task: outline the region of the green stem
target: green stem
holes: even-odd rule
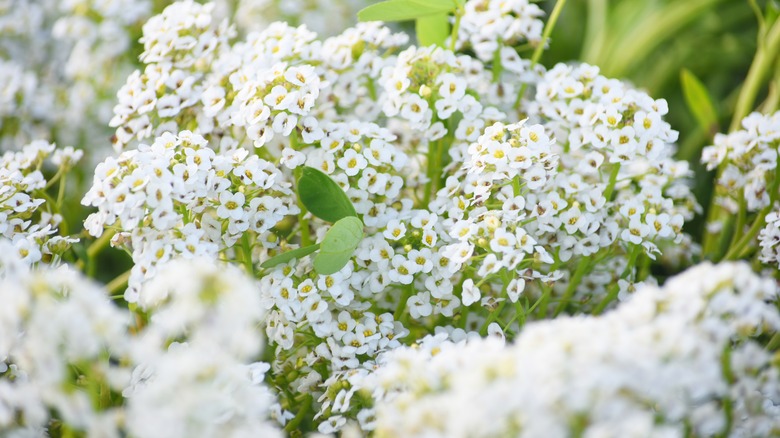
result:
[[[778,190],[780,190],[780,156],[778,156],[774,175],[769,189],[770,197],[769,204],[760,211],[757,216],[748,232],[735,244],[731,245],[724,258],[727,260],[737,259],[743,257],[745,250],[760,232],[761,228],[765,226],[765,217],[775,205],[778,197]],[[741,229],[734,230],[735,235],[741,231]]]
[[[727,344],[724,349],[721,358],[722,374],[729,387],[734,384],[735,380],[732,370],[731,361],[731,350],[730,345]],[[733,404],[728,394],[726,394],[722,402],[723,404],[723,412],[725,419],[725,425],[723,431],[717,436],[724,437],[728,437],[732,428],[733,422]]]
[[[712,8],[714,4],[723,0],[687,0],[683,1],[669,2],[664,6],[650,11],[644,15],[638,25],[631,26],[623,34],[613,35],[612,39],[615,43],[603,59],[603,64],[597,62],[602,68],[603,74],[615,77],[625,76],[632,67],[637,65],[638,61],[644,59],[662,43],[673,38],[693,21],[700,17],[702,12]]]
[[[610,303],[616,299],[619,293],[619,284],[615,281],[608,290],[607,295],[598,305],[593,311],[593,315],[598,315],[602,313]]]
[[[516,177],[512,179],[512,183],[513,195],[516,197],[521,195],[522,194],[521,190],[521,186],[520,177],[518,174]]]
[[[746,234],[742,236],[740,240],[735,245],[730,247],[723,259],[726,260],[735,260],[740,258],[744,255],[743,253],[747,247],[759,233],[765,224],[765,218],[772,206],[767,206],[759,212],[751,227]]]
[[[492,68],[492,82],[498,82],[500,78],[503,71],[501,60],[501,46],[495,50],[493,57]]]
[[[554,316],[558,316],[565,308],[573,295],[582,278],[589,270],[590,265],[588,257],[582,257],[572,277],[562,298],[554,312]]]
[[[87,249],[87,256],[91,261],[96,256],[108,245],[115,234],[114,230],[106,230],[101,237],[91,244]]]
[[[759,42],[757,51],[750,68],[746,79],[739,94],[731,125],[730,126],[730,131],[737,131],[741,125],[741,121],[752,111],[756,97],[768,75],[772,72],[772,69],[775,59],[780,51],[780,20],[776,20],[772,27],[768,31],[765,39],[759,38]]]
[[[773,336],[768,343],[766,347],[767,352],[768,351],[773,352],[779,348],[780,348],[780,332],[776,332]]]
[[[399,321],[404,314],[406,307],[406,303],[411,296],[414,291],[413,281],[411,284],[404,288],[402,290],[401,296],[399,301],[397,304],[396,309],[393,316],[395,321]]]
[[[59,179],[66,173],[64,165],[63,167],[60,167],[53,177],[48,181],[43,190],[46,190],[50,188],[59,181]]]
[[[428,143],[427,164],[427,171],[428,181],[426,184],[425,192],[423,202],[423,208],[427,208],[428,205],[433,195],[437,190],[442,171],[440,163],[441,163],[441,153],[442,148],[441,144],[442,140],[433,141]]]
[[[86,266],[86,274],[88,277],[93,278],[96,270],[96,257],[105,247],[109,245],[111,240],[115,234],[115,231],[111,230],[105,230],[101,237],[92,243],[86,250],[87,259],[85,264]]]
[[[511,281],[511,274],[505,269],[501,271],[501,276],[503,285],[501,295],[505,299],[499,304],[498,308],[491,312],[486,320],[483,324],[479,331],[482,336],[485,336],[489,325],[494,322],[503,311],[506,305],[509,300],[507,294],[508,285]]]
[[[312,244],[307,216],[306,216],[308,212],[301,200],[299,195],[297,201],[299,208],[298,221],[301,232],[301,246],[304,247],[309,246]],[[296,182],[300,179],[302,172],[302,167],[295,168],[294,174]]]
[[[105,286],[106,290],[111,294],[119,291],[122,287],[127,285],[132,270],[127,270],[114,279]]]
[[[744,192],[741,192],[739,196],[739,209],[731,240],[729,244],[729,248],[733,247],[738,241],[741,234],[743,230],[746,218],[746,213],[747,207]]]
[[[552,292],[552,287],[546,284],[542,284],[542,294],[539,299],[534,305],[532,309],[538,306],[537,314],[537,318],[542,319],[546,316],[549,302]]]
[[[596,64],[600,56],[601,51],[604,47],[604,42],[606,38],[606,33],[609,28],[607,24],[608,9],[607,0],[588,0],[586,29],[580,59],[585,62]]]
[[[604,195],[608,203],[611,199],[617,180],[618,175],[621,167],[621,163],[616,163],[612,169],[608,183]]]
[[[249,237],[250,237],[248,233],[244,233],[241,239],[242,259],[247,273],[255,277],[255,272],[254,265],[252,259],[252,246]]]
[[[608,291],[607,295],[596,307],[593,312],[594,315],[598,315],[605,310],[608,305],[616,299],[619,294],[619,282],[615,281]],[[632,245],[631,251],[627,265],[620,277],[620,279],[627,279],[631,273],[635,271],[634,267],[640,254],[642,253],[642,245]]]
[[[301,423],[307,415],[310,408],[312,404],[313,398],[311,394],[306,394],[303,400],[300,404],[300,409],[293,419],[285,425],[284,430],[286,432],[291,432],[297,430]]]
[[[557,0],[555,5],[545,26],[541,40],[535,49],[532,55],[530,69],[532,72],[540,60],[543,52],[553,30],[567,0]],[[527,83],[523,83],[520,89],[514,105],[517,110],[527,89]]]
[[[449,50],[454,53],[457,40],[457,36],[458,34],[461,21],[464,12],[463,7],[459,6],[455,13],[455,19],[452,30],[450,40]]]

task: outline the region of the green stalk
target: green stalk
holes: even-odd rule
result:
[[[739,209],[733,231],[731,240],[729,244],[729,248],[733,247],[739,240],[741,234],[745,225],[747,205],[746,207],[746,200],[744,196],[744,193],[740,193],[739,200]]]
[[[462,16],[463,16],[464,12],[462,6],[458,6],[457,10],[455,12],[455,19],[451,33],[449,48],[450,51],[454,52]]]
[[[428,181],[426,184],[422,208],[427,208],[428,205],[433,195],[438,189],[439,180],[441,179],[442,168],[441,170],[442,139],[428,143],[427,164],[427,171]]]
[[[598,315],[605,310],[608,305],[616,299],[619,293],[619,284],[616,280],[608,291],[607,295],[596,307],[593,312],[594,315]],[[635,266],[638,258],[642,251],[642,245],[632,245],[632,247],[627,266],[621,275],[619,279],[627,279]]]
[[[736,260],[742,257],[746,248],[759,233],[765,224],[765,216],[769,213],[771,206],[767,206],[759,212],[750,229],[734,246],[730,247],[723,259],[726,260]]]
[[[735,244],[730,245],[729,249],[726,253],[724,259],[729,260],[737,259],[743,257],[746,249],[759,233],[761,229],[765,226],[765,218],[774,206],[778,197],[778,190],[780,190],[780,156],[778,156],[776,164],[775,173],[771,184],[769,188],[770,198],[769,204],[760,211],[758,213],[749,231]],[[735,230],[735,234],[741,230]]]
[[[119,291],[122,287],[127,285],[132,270],[127,270],[114,279],[106,285],[106,290],[111,294]]]
[[[686,0],[682,1],[670,2],[665,6],[645,15],[639,25],[631,27],[625,34],[617,36],[614,40],[618,42],[610,52],[609,60],[604,59],[603,72],[611,76],[622,76],[639,60],[643,59],[662,43],[676,36],[687,25],[701,15],[702,12],[710,8],[721,0]]]
[[[773,352],[779,348],[780,348],[780,332],[776,332],[773,336],[768,343],[766,347],[767,352],[768,351]]]
[[[498,308],[491,312],[486,320],[483,324],[479,331],[480,335],[485,336],[489,325],[494,322],[503,311],[506,305],[509,300],[507,294],[508,285],[511,281],[511,276],[509,272],[505,269],[501,272],[502,281],[503,285],[501,295],[505,299],[499,304]]]
[[[300,211],[298,215],[298,222],[301,232],[301,246],[304,247],[308,246],[312,244],[309,227],[308,220],[306,216],[308,212],[301,200],[298,196],[297,202]],[[302,167],[297,167],[294,172],[296,184],[300,178],[302,171]]]
[[[579,262],[562,298],[554,312],[554,317],[557,316],[566,308],[567,304],[573,295],[582,278],[589,270],[590,265],[588,257],[582,257]]]
[[[742,119],[746,117],[753,109],[756,97],[769,74],[772,73],[772,68],[780,50],[780,20],[776,20],[772,27],[768,31],[765,39],[759,38],[758,48],[750,68],[746,79],[739,94],[732,121],[730,127],[730,131],[734,131],[740,128]]]
[[[306,394],[300,405],[300,409],[293,419],[285,425],[284,430],[286,432],[291,432],[296,431],[306,416],[312,404],[313,398],[311,394]]]
[[[621,167],[621,163],[616,163],[612,169],[608,183],[604,195],[608,203],[611,199],[617,180],[618,175]]]
[[[607,0],[588,0],[586,30],[580,58],[583,61],[597,64],[604,46],[607,35],[606,34],[609,27],[607,24],[608,10]]]
[[[87,258],[91,261],[108,245],[115,234],[114,230],[106,230],[101,237],[91,244],[87,249]]]
[[[402,293],[393,316],[394,320],[399,321],[404,314],[406,307],[406,303],[411,296],[414,291],[413,281],[411,284],[406,287],[402,289]]]
[[[731,352],[730,345],[727,344],[721,356],[722,375],[724,379],[728,384],[730,386],[734,384],[735,380],[732,369],[731,362]],[[733,403],[727,393],[722,401],[723,405],[723,412],[725,419],[725,425],[723,431],[717,436],[722,437],[728,437],[732,428],[733,422]]]
[[[245,267],[247,273],[255,277],[255,272],[254,265],[252,259],[252,246],[249,240],[249,234],[245,232],[242,236],[241,240],[242,260]]]

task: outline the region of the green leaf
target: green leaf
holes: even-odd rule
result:
[[[317,255],[314,261],[314,267],[317,273],[321,275],[330,275],[339,271],[348,263],[363,236],[363,225],[360,219],[351,216],[343,218],[338,221],[329,229],[320,245],[320,251]]]
[[[261,266],[261,268],[268,269],[288,262],[293,259],[299,259],[314,252],[321,247],[319,243],[312,245],[285,252],[266,260]]]
[[[367,7],[358,12],[358,19],[361,21],[400,21],[413,20],[422,17],[450,12],[456,10],[456,3],[452,0],[392,0],[374,4]]]
[[[446,40],[450,33],[449,14],[443,13],[418,18],[415,23],[418,42],[420,46],[425,46],[436,45],[443,47]]]
[[[681,85],[685,100],[689,108],[700,126],[709,137],[718,131],[718,118],[717,113],[707,90],[700,80],[693,75],[690,71],[684,68],[681,72]]]
[[[349,216],[357,216],[355,209],[351,202],[340,186],[324,173],[312,167],[303,167],[298,183],[298,195],[302,205],[315,216],[326,221],[334,223],[343,218]]]

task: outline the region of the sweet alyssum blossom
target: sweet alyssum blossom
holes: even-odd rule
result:
[[[702,265],[671,279],[664,287],[640,286],[631,299],[606,315],[567,317],[529,324],[511,346],[495,338],[453,342],[444,334],[426,337],[412,348],[402,347],[379,357],[377,368],[351,376],[352,384],[371,394],[376,404],[367,410],[376,420],[376,436],[569,436],[573,434],[635,436],[676,436],[689,429],[700,435],[713,435],[724,432],[739,436],[769,436],[780,431],[778,369],[771,365],[771,354],[760,349],[754,338],[780,327],[780,317],[769,301],[777,298],[777,287],[772,280],[758,278],[746,264]],[[721,403],[731,403],[732,410],[723,412]],[[724,349],[730,346],[731,354],[724,357]]]
[[[99,208],[85,222],[89,232],[99,237],[107,226],[113,229],[115,243],[130,248],[135,262],[125,297],[130,302],[136,302],[142,281],[153,276],[155,266],[177,256],[189,258],[207,256],[214,257],[234,246],[237,240],[251,233],[254,244],[260,248],[276,246],[268,238],[271,229],[285,217],[298,212],[287,182],[276,167],[243,149],[228,150],[220,153],[208,148],[203,137],[183,130],[177,135],[166,133],[150,145],[140,145],[138,149],[126,151],[116,159],[110,158],[98,165],[92,187],[81,202]]]

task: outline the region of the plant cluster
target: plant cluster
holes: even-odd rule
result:
[[[678,134],[667,120],[669,104],[587,63],[559,63],[547,68],[538,62],[566,1],[558,0],[545,24],[543,9],[527,0],[387,0],[361,10],[358,24],[330,37],[281,21],[250,30],[225,18],[224,4],[182,0],[167,7],[141,26],[139,66],[119,83],[91,84],[92,90],[118,89],[105,124],[114,132],[100,159],[87,163],[91,182],[77,197],[90,211],[80,236],[62,214],[69,209],[65,184],[84,152],[44,141],[21,141],[40,121],[19,111],[38,90],[18,67],[7,105],[0,101],[1,140],[24,146],[0,156],[0,298],[0,432],[16,436],[299,436],[304,433],[392,436],[780,436],[780,319],[777,279],[780,260],[779,112],[736,114],[743,128],[716,135],[701,161],[716,172],[716,194],[710,204],[696,199],[692,164],[677,157]],[[96,1],[86,17],[123,35],[149,6],[142,1],[129,15]],[[109,244],[130,260],[129,269],[104,285],[94,282],[101,254]],[[95,49],[90,65],[103,69],[127,49],[103,53],[91,38],[79,38],[71,56]],[[384,22],[415,20],[417,43]],[[700,241],[688,228],[706,210],[708,230]],[[283,3],[244,0],[235,5],[237,11]],[[687,77],[689,94],[707,94],[695,77]],[[700,259],[748,261],[714,264]],[[84,5],[66,3],[82,14]]]

